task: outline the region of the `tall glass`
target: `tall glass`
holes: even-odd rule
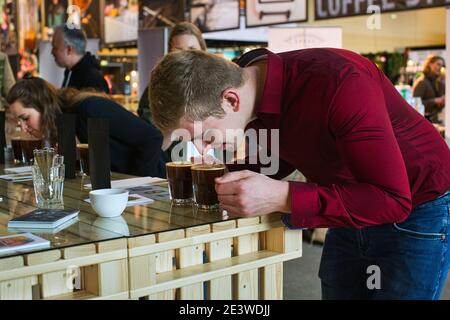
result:
[[[58,208],[63,207],[63,193],[65,172],[64,157],[59,155],[54,155],[54,150],[50,148],[51,149],[35,150],[34,154],[35,161],[32,167],[34,190],[38,208]]]

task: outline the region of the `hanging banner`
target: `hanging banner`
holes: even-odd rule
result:
[[[380,12],[382,13],[387,12],[402,11],[435,7],[450,5],[450,0],[315,0],[315,20],[331,19],[335,18],[371,14],[375,12]]]

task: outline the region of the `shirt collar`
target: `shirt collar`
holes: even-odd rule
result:
[[[237,62],[239,66],[244,67],[259,59],[264,55],[267,57],[267,69],[265,82],[261,102],[256,108],[258,116],[261,116],[265,114],[272,114],[270,115],[280,114],[281,110],[283,79],[283,62],[280,56],[264,48],[253,50],[243,55]],[[267,117],[264,122],[271,127],[275,127],[278,119],[278,117]],[[269,120],[270,124],[265,122]]]

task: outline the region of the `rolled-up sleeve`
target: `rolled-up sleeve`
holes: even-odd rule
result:
[[[407,218],[411,210],[411,195],[406,168],[400,149],[395,137],[379,82],[365,75],[357,74],[352,74],[343,81],[333,99],[328,111],[328,128],[335,139],[338,152],[354,178],[354,182],[321,185],[312,183],[290,182],[291,202],[291,213],[290,222],[293,226],[310,228],[323,227],[354,227],[359,228],[388,223],[401,222]]]

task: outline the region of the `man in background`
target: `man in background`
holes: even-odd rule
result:
[[[55,28],[52,44],[52,53],[57,65],[66,69],[65,72],[62,87],[72,87],[79,90],[86,89],[92,89],[109,93],[109,88],[100,70],[100,66],[99,62],[90,52],[86,52],[87,39],[83,29],[70,29],[64,25],[60,25]]]

